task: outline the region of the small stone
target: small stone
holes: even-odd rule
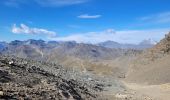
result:
[[[18,94],[19,96],[23,96],[24,97],[25,96],[25,92],[24,91],[20,91]]]
[[[0,91],[0,96],[3,96],[4,95],[3,91]]]
[[[91,81],[93,79],[89,77],[88,80]]]
[[[15,62],[12,61],[10,61],[9,64],[11,65]]]

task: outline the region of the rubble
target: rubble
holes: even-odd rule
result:
[[[35,98],[41,100],[61,100],[65,99],[76,100],[97,100],[102,98],[99,94],[101,93],[108,84],[112,84],[105,78],[98,78],[93,75],[89,73],[79,73],[81,72],[70,70],[72,69],[67,69],[60,65],[50,63],[40,62],[14,57],[0,56],[0,98],[5,99],[24,99],[28,100],[35,99]],[[14,61],[11,63],[9,62]]]

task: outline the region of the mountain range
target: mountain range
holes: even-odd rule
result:
[[[104,43],[96,44],[97,45],[91,44],[77,43],[74,41],[63,42],[51,41],[47,42],[42,40],[37,40],[29,39],[31,40],[22,41],[16,40],[9,43],[1,42],[0,44],[1,48],[0,63],[1,69],[0,80],[7,82],[14,82],[11,84],[19,84],[11,78],[16,76],[16,79],[22,83],[28,81],[27,78],[32,80],[29,81],[34,84],[38,84],[41,86],[45,86],[43,82],[34,83],[34,80],[38,81],[36,77],[38,75],[40,79],[44,79],[49,81],[50,86],[55,86],[50,83],[50,80],[52,77],[61,79],[62,83],[58,85],[57,89],[61,90],[62,87],[64,83],[64,88],[63,93],[58,92],[60,95],[64,95],[64,98],[70,98],[71,95],[76,100],[75,95],[81,97],[88,98],[85,88],[93,92],[96,88],[100,90],[95,91],[96,94],[90,91],[90,98],[95,99],[95,98],[99,99],[105,97],[110,100],[169,100],[170,96],[169,94],[170,90],[170,78],[169,80],[170,74],[169,60],[170,58],[170,32],[160,42],[153,46],[150,41],[144,41],[137,45],[123,44],[122,48],[120,44],[112,41],[108,41]],[[75,84],[77,84],[75,88],[70,82],[74,82],[72,79],[76,80]],[[56,76],[52,76],[46,77],[50,73],[54,74],[57,73]],[[84,84],[88,81],[88,85],[86,84],[83,88],[78,84]],[[4,87],[8,89],[11,86],[5,85]],[[23,74],[24,70],[28,75]],[[58,66],[60,66],[60,71],[58,71]],[[65,90],[69,87],[70,91]],[[99,98],[92,96],[97,95]],[[101,78],[94,79],[99,76]],[[70,92],[75,90],[75,93]],[[103,83],[101,84],[96,83],[96,82]],[[58,73],[62,71],[62,74]],[[32,74],[34,77],[30,77]],[[102,97],[98,96],[102,94]],[[37,87],[37,85],[32,86]],[[66,96],[69,94],[69,97]],[[38,65],[35,63],[39,63]]]
[[[77,43],[73,41],[63,42],[52,41],[46,42],[42,40],[37,40],[29,39],[31,40],[22,41],[16,40],[6,44],[1,52],[2,54],[7,55],[13,55],[17,57],[25,58],[30,59],[55,63],[59,63],[67,67],[76,68],[80,69],[83,71],[91,71],[98,74],[113,74],[116,76],[122,76],[123,73],[124,75],[124,71],[120,73],[121,67],[121,62],[122,61],[118,60],[120,57],[123,59],[128,59],[128,56],[132,56],[137,54],[141,52],[141,50],[130,49],[112,48],[108,48],[103,46],[93,45],[91,44]],[[115,64],[118,66],[112,66],[114,62],[117,58],[118,61],[117,62],[120,62]]]
[[[142,49],[140,50],[153,47],[155,43],[150,39],[147,40],[144,40],[138,44],[126,44],[120,43],[113,41],[107,41],[95,44],[92,45],[100,46],[108,48],[121,49]],[[0,47],[1,49],[7,46],[8,45],[31,45],[42,46],[40,47],[44,46],[53,47],[63,44],[73,44],[74,47],[74,44],[79,44],[74,41],[65,41],[67,42],[61,41],[49,41],[47,42],[43,40],[38,40],[30,39],[25,41],[16,40],[12,41],[9,43],[4,42],[0,42]]]
[[[153,47],[155,43],[156,42],[152,42],[154,41],[150,39],[146,40],[144,40],[138,44],[124,44],[112,41],[107,41],[96,44],[99,46],[102,46],[108,48],[114,48],[129,49],[136,49],[141,50]]]

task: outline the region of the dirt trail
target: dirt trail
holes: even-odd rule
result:
[[[145,95],[149,97],[151,99],[149,100],[166,100],[170,100],[170,83],[166,84],[158,85],[141,85],[133,83],[125,83],[124,81],[124,83],[127,87],[128,88],[134,91],[138,94]],[[150,99],[146,99],[147,100],[148,100]]]

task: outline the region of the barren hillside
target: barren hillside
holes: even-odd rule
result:
[[[131,65],[131,67],[127,76],[127,80],[131,82],[143,83],[148,84],[158,84],[169,83],[170,81],[170,62],[170,53],[169,55],[170,47],[170,33],[166,35],[165,38],[160,41],[157,45],[152,48],[148,50],[147,50],[136,59]]]

